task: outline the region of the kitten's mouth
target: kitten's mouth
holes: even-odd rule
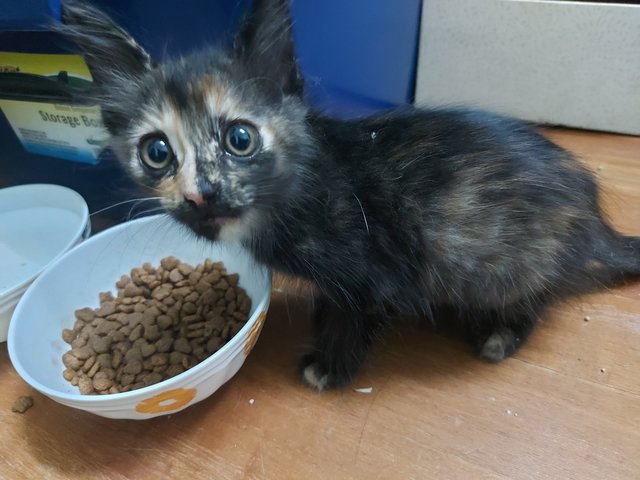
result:
[[[214,217],[208,218],[204,221],[205,224],[215,228],[216,227],[221,228],[230,223],[237,221],[237,217],[225,216],[218,217]]]
[[[221,229],[238,221],[239,216],[213,216],[200,219],[194,223],[188,225],[198,234],[213,240],[217,238],[221,230]]]
[[[217,239],[222,228],[233,224],[240,220],[240,212],[232,211],[226,212],[222,215],[217,215],[210,212],[198,211],[178,211],[174,213],[175,217],[187,226],[198,235],[213,240]]]

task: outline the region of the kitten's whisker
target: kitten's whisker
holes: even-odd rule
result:
[[[161,200],[163,197],[145,197],[141,198],[131,199],[119,202],[90,213],[90,217],[95,215],[106,211],[119,206],[130,203],[135,202],[141,203],[145,201],[156,200]]]
[[[134,203],[128,213],[126,218],[129,220],[135,217],[135,215],[133,215],[133,213],[135,209],[136,208],[142,204],[142,202],[137,202],[139,203]],[[164,208],[160,206],[161,207],[153,207],[153,209],[158,209],[162,210]]]
[[[368,235],[370,235],[369,225],[367,219],[366,215],[361,202],[360,200],[354,192],[353,195],[357,201],[359,205],[364,219],[365,225],[367,232]]]
[[[164,212],[164,208],[162,207],[157,207],[150,209],[139,212],[134,215],[129,217],[128,220],[132,220],[135,219],[140,218],[149,214],[157,212]]]

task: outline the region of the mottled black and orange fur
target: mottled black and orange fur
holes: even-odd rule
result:
[[[455,311],[464,322],[480,355],[494,362],[513,354],[526,339],[543,310],[551,303],[640,274],[640,240],[618,234],[602,218],[594,176],[572,156],[523,123],[485,112],[461,109],[439,110],[408,108],[359,120],[345,121],[326,117],[304,104],[303,84],[295,59],[286,0],[256,0],[231,52],[212,50],[156,66],[136,43],[103,14],[79,1],[65,2],[63,30],[81,45],[100,85],[99,100],[116,150],[133,175],[167,196],[166,209],[195,232],[211,240],[230,237],[243,242],[258,260],[281,272],[313,281],[321,293],[317,301],[315,346],[302,360],[303,379],[318,390],[348,384],[363,360],[371,343],[396,314],[425,316],[436,322],[439,307]],[[186,147],[174,170],[160,178],[147,175],[139,167],[135,149],[139,138],[160,115]],[[220,147],[220,134],[227,119],[249,116],[265,136],[263,149],[248,161],[231,159]],[[184,198],[188,184],[206,198],[206,204],[196,207]],[[214,229],[206,220],[221,215],[234,216],[233,225]]]

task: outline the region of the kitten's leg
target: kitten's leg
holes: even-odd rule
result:
[[[473,344],[482,358],[492,362],[499,362],[515,353],[526,340],[538,322],[539,316],[546,305],[545,301],[541,299],[535,299],[500,310],[475,310],[467,312],[467,320]]]
[[[331,388],[341,387],[349,384],[364,359],[373,340],[384,324],[384,314],[377,315],[351,310],[342,309],[325,297],[317,300],[314,315],[315,332],[314,349],[301,358],[300,367],[303,381],[312,387],[320,391]]]

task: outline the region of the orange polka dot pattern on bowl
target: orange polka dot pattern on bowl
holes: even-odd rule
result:
[[[250,329],[248,333],[248,338],[245,344],[244,349],[245,356],[248,356],[254,347],[256,343],[260,333],[266,317],[266,312],[264,311],[260,313],[260,314],[256,322]]]
[[[141,401],[136,407],[136,412],[149,414],[169,412],[179,409],[191,402],[196,395],[197,390],[193,388],[178,388],[161,393],[153,397]]]

